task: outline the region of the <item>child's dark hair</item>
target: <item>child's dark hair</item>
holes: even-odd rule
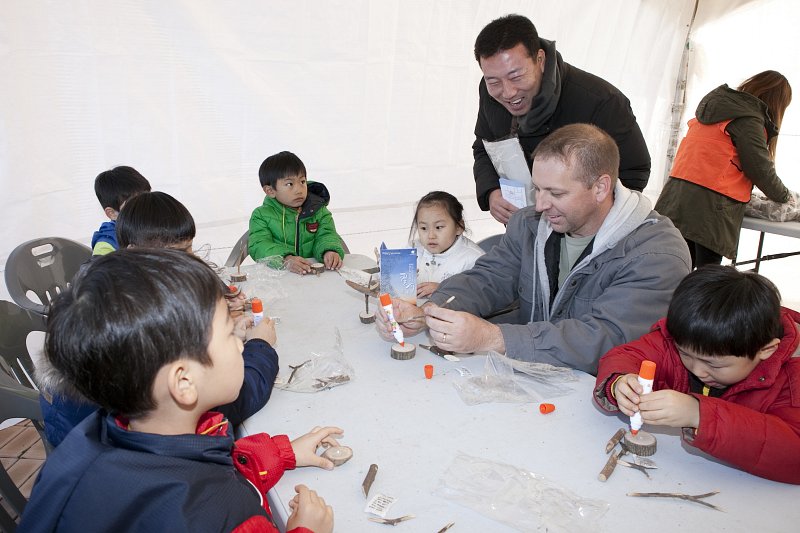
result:
[[[136,170],[129,166],[118,166],[114,168],[100,173],[95,180],[94,187],[96,195],[100,203],[103,208],[110,207],[116,211],[120,210],[122,204],[134,196],[143,192],[150,192],[151,186],[147,179]]]
[[[155,191],[140,194],[129,200],[120,212],[116,224],[116,235],[120,248],[125,248],[129,246],[162,248],[182,243],[195,238],[196,232],[194,219],[186,207],[173,197],[166,193]]]
[[[450,217],[455,221],[456,225],[462,229],[462,231],[466,231],[466,228],[463,216],[463,206],[457,198],[451,194],[443,191],[433,191],[428,193],[420,199],[417,205],[409,236],[409,241],[412,242],[418,225],[418,215],[420,208],[435,205],[439,205],[445,209]]]
[[[267,158],[263,161],[259,169],[259,178],[262,188],[268,186],[275,188],[278,180],[293,176],[306,176],[306,169],[303,163],[298,156],[288,151],[282,151]]]
[[[57,297],[50,309],[46,337],[46,357],[54,369],[88,399],[111,411],[135,418],[155,408],[153,385],[157,373],[164,365],[182,358],[194,359],[204,365],[212,365],[208,350],[212,321],[219,301],[223,297],[224,285],[212,270],[201,260],[190,254],[168,249],[123,249],[95,260],[73,280],[72,285]]]
[[[674,292],[667,314],[667,329],[677,345],[704,355],[714,356],[729,355],[754,359],[760,349],[774,339],[783,337],[779,291],[770,280],[755,273],[741,272],[730,266],[709,265],[692,272],[683,279]]]

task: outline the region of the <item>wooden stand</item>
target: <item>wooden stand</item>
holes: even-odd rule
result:
[[[329,460],[337,467],[343,464],[352,458],[353,454],[352,449],[346,446],[331,446],[321,456]]]
[[[362,324],[370,324],[374,323],[376,319],[375,314],[374,312],[363,312],[363,311],[359,313],[359,318]]]
[[[325,270],[325,265],[322,263],[312,263],[311,266],[312,272],[318,276],[324,272]]]
[[[635,436],[629,431],[625,433],[623,440],[623,447],[630,453],[640,456],[650,456],[655,454],[657,449],[657,442],[655,436],[645,431],[639,431]]]
[[[416,345],[409,343],[405,343],[403,346],[398,343],[394,343],[391,347],[390,353],[392,358],[399,360],[407,360],[411,359],[415,357],[416,349]]]
[[[239,273],[231,274],[230,277],[230,281],[233,283],[240,283],[246,281],[247,281],[247,274],[245,273],[237,272]]]

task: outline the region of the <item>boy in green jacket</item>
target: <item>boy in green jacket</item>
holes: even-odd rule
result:
[[[335,270],[341,269],[344,252],[341,238],[338,234],[331,214],[326,206],[330,198],[327,188],[323,184],[314,182],[307,183],[305,165],[294,153],[283,151],[264,160],[259,169],[259,179],[266,196],[262,205],[253,211],[249,225],[249,252],[254,261],[271,256],[282,256],[286,267],[293,272],[303,275],[310,272],[312,262],[307,258],[318,258],[328,269]]]

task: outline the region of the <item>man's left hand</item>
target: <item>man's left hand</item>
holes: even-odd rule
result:
[[[469,353],[477,351],[492,350],[502,353],[506,351],[503,337],[499,327],[470,313],[457,311],[426,304],[424,310],[427,316],[426,320],[432,340],[439,348],[459,353]]]

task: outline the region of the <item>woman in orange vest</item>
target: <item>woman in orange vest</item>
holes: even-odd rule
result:
[[[746,80],[735,90],[724,84],[707,94],[698,105],[695,118],[689,121],[689,129],[678,149],[670,175],[655,206],[656,211],[671,219],[686,240],[691,254],[693,268],[708,264],[721,264],[722,257],[735,258],[745,208],[754,184],[771,200],[781,203],[791,200],[790,192],[776,174],[774,159],[778,132],[786,109],[791,101],[791,88],[787,79],[777,71],[765,71]]]

